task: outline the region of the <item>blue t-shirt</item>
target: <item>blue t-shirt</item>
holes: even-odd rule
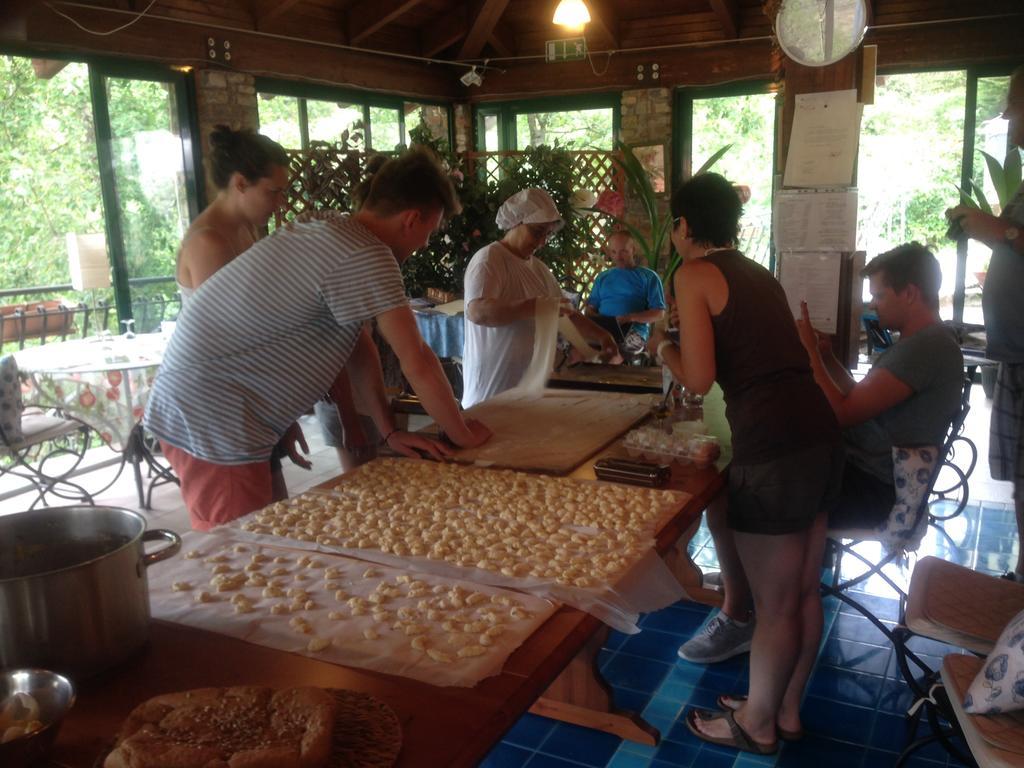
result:
[[[597,276],[587,302],[601,315],[613,317],[653,309],[666,309],[661,279],[655,272],[647,268],[638,266],[630,269],[614,268],[606,271]],[[635,329],[647,338],[648,324],[636,324]]]

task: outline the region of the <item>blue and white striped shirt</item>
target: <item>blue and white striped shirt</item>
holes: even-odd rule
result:
[[[291,225],[262,240],[215,273],[198,288],[179,317],[146,407],[145,425],[157,437],[201,459],[220,464],[238,464],[266,460],[285,430],[326,392],[349,357],[363,322],[407,303],[399,267],[391,250],[366,228],[347,216],[338,214]]]

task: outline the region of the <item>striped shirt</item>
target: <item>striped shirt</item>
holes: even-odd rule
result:
[[[399,267],[391,250],[367,229],[346,215],[337,214],[291,225],[260,241],[202,283],[178,319],[147,404],[144,424],[155,436],[199,458],[222,465],[265,461],[287,428],[324,394],[348,359],[364,321],[407,303]]]

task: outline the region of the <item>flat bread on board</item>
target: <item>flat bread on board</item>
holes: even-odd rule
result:
[[[332,748],[332,732],[335,716],[335,703],[331,694],[319,688],[295,688],[280,690],[251,686],[225,688],[205,688],[156,696],[136,707],[128,717],[118,737],[117,744],[103,762],[104,768],[279,768],[321,768],[326,764]]]

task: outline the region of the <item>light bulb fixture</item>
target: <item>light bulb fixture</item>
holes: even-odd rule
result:
[[[472,66],[469,70],[460,77],[460,81],[465,87],[476,86],[481,86],[483,79],[476,66]]]
[[[582,30],[585,25],[591,21],[591,16],[583,0],[560,0],[556,8],[553,18],[553,23],[557,25],[576,30]]]

